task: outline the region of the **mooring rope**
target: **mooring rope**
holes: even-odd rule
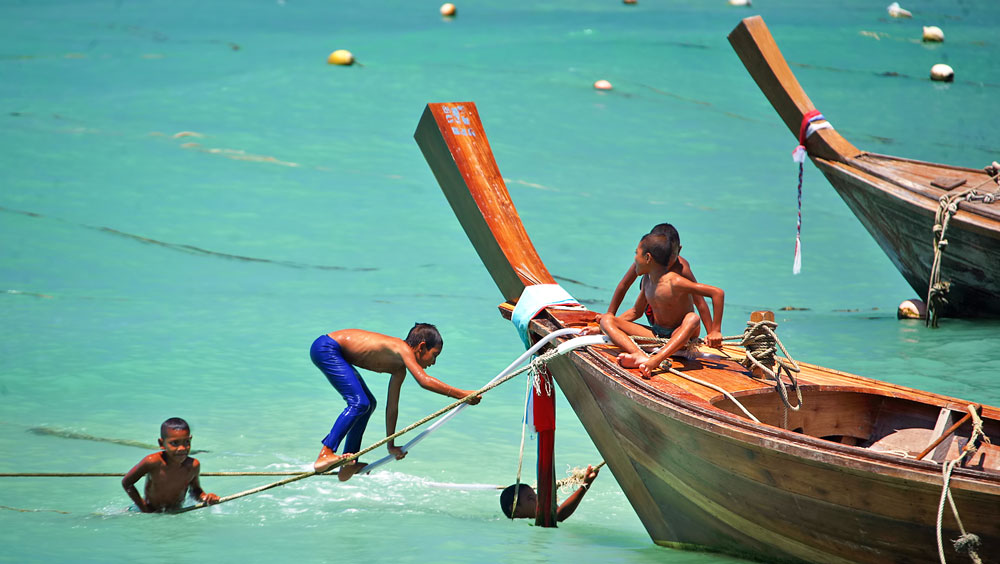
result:
[[[949,503],[961,534],[959,538],[953,541],[954,547],[957,552],[966,552],[975,564],[983,564],[976,551],[981,543],[980,538],[976,535],[966,531],[960,517],[950,489],[950,478],[955,466],[961,463],[966,456],[976,451],[980,440],[990,443],[989,438],[984,434],[982,421],[974,405],[969,405],[967,408],[973,420],[973,430],[969,440],[963,448],[959,456],[952,460],[945,463],[942,467],[943,485],[937,516],[936,528],[938,552],[941,564],[946,564],[942,536],[942,526],[945,500]]]
[[[925,326],[938,327],[938,319],[939,307],[947,303],[947,297],[951,283],[947,281],[941,282],[941,262],[948,243],[946,236],[948,226],[951,218],[957,211],[961,202],[981,201],[985,204],[991,204],[1000,199],[1000,188],[991,192],[981,194],[976,191],[990,183],[1000,180],[1000,170],[996,170],[990,177],[974,187],[958,193],[941,195],[935,218],[935,223],[932,229],[934,240],[934,253],[930,272],[926,304],[927,308],[927,314],[925,318]],[[991,166],[986,168],[991,171]]]
[[[480,389],[427,416],[357,452],[340,459],[324,472],[328,472],[356,460],[361,456],[414,429],[464,404],[474,397],[483,394],[525,372],[555,356],[561,355],[579,346],[586,346],[594,343],[595,339],[591,336],[574,339],[540,355],[529,364],[519,369],[511,371],[506,375],[502,374]],[[315,471],[306,472],[278,481],[221,498],[214,505],[219,504],[281,486],[319,474]],[[533,354],[548,342],[557,337],[569,334],[580,333],[579,329],[570,328],[553,332],[520,357],[525,358],[529,353]],[[209,506],[204,501],[181,509],[177,513],[187,512]],[[577,340],[576,347],[570,344]]]

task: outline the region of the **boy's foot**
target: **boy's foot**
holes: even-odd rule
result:
[[[368,464],[355,460],[340,467],[338,474],[338,480],[344,482],[350,479],[354,475],[362,471]]]
[[[339,455],[327,447],[325,445],[313,465],[315,472],[320,473],[326,472],[342,459],[346,455]]]
[[[617,358],[618,362],[622,367],[634,369],[639,367],[641,364],[650,358],[641,352],[639,353],[620,353]]]

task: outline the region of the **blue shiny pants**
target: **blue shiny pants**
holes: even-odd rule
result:
[[[357,371],[342,355],[339,343],[327,335],[322,335],[315,340],[310,351],[311,360],[326,376],[331,385],[338,391],[347,403],[347,406],[337,419],[330,432],[322,442],[327,447],[336,452],[342,440],[346,439],[342,453],[357,453],[361,448],[361,443],[368,421],[376,406],[376,400]]]

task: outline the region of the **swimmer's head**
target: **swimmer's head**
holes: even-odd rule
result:
[[[161,424],[160,433],[161,439],[166,438],[170,431],[180,431],[191,432],[188,424],[184,419],[177,417],[173,417],[166,420]]]
[[[500,503],[503,513],[509,518],[533,518],[536,514],[536,504],[537,500],[535,492],[529,485],[521,483],[509,486],[502,491],[500,498]],[[514,508],[515,487],[519,487],[517,498],[517,504]]]

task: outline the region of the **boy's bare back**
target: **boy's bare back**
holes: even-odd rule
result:
[[[394,337],[374,332],[358,329],[343,329],[328,333],[329,337],[336,341],[340,346],[345,359],[353,365],[374,372],[393,374],[403,372],[406,368],[405,357],[413,355],[413,351],[404,340]]]

